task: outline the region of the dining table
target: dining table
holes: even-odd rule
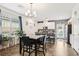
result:
[[[42,37],[43,36],[45,35],[29,35],[29,39],[32,40],[32,41],[35,46],[35,56],[37,56],[37,47],[38,39]],[[21,38],[20,41],[20,55],[22,50]]]

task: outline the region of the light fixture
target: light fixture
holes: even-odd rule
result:
[[[37,15],[36,16],[36,11],[33,11],[33,3],[30,3],[30,9],[26,11],[28,12],[25,12],[25,15],[28,17],[36,17]]]

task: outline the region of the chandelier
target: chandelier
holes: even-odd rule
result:
[[[25,12],[25,15],[28,17],[36,17],[37,15],[36,16],[36,11],[33,11],[33,3],[30,3],[30,9],[26,11],[28,12]]]

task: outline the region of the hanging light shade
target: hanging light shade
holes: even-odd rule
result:
[[[28,12],[25,12],[25,15],[28,17],[36,17],[37,15],[36,16],[36,11],[33,11],[33,3],[30,3],[30,9],[26,11]]]

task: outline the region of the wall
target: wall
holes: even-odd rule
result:
[[[76,4],[73,9],[72,14],[71,22],[72,24],[72,33],[70,37],[70,42],[73,48],[79,53],[79,4]]]
[[[31,35],[35,34],[35,33],[37,30],[37,24],[35,20],[37,19],[33,18],[30,18],[26,17],[25,19],[27,20],[23,20],[23,29],[27,35]]]

